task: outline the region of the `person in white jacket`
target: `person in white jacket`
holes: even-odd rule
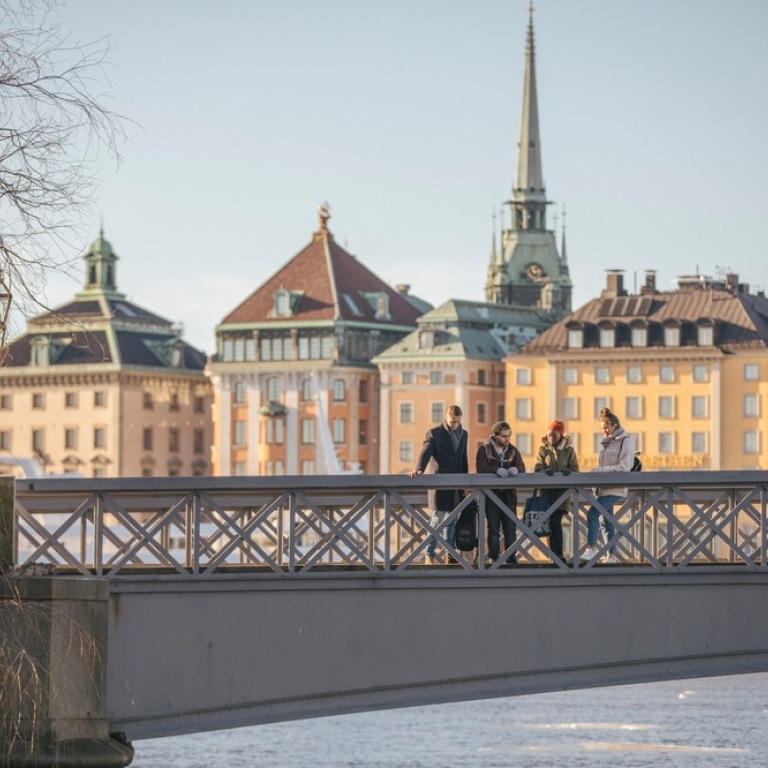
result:
[[[607,408],[603,408],[600,413],[600,419],[604,435],[597,465],[592,471],[597,473],[629,472],[632,467],[636,450],[633,438],[621,427],[618,417]],[[600,507],[592,506],[587,513],[587,546],[579,559],[586,561],[594,559],[597,555],[601,515],[602,524],[609,541],[613,538],[615,530],[613,523],[609,516],[613,514],[614,505],[628,492],[626,487],[600,487],[595,490]],[[609,552],[601,561],[607,563],[616,563],[615,553],[616,547],[615,541],[609,545]]]

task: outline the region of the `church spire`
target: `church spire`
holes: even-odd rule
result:
[[[544,187],[541,166],[541,158],[535,64],[535,52],[533,18],[533,9],[532,4],[529,8],[529,20],[526,44],[523,98],[517,157],[517,171],[515,192],[544,192]]]

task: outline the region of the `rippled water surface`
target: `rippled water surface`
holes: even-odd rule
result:
[[[315,719],[187,736],[136,742],[135,768],[228,768],[236,766],[373,768],[471,766],[479,768],[553,766],[606,768],[610,766],[696,768],[707,766],[734,768],[768,765],[768,674],[760,674],[607,688],[433,706]]]

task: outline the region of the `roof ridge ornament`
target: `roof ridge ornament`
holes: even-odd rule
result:
[[[327,232],[328,230],[327,223],[332,215],[331,205],[326,201],[317,206],[320,230],[322,232]]]

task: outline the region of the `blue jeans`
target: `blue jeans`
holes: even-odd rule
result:
[[[430,526],[434,529],[438,529],[446,517],[450,515],[451,511],[444,511],[434,510],[430,519]],[[445,526],[443,533],[445,539],[451,546],[455,546],[455,534],[456,520]],[[427,557],[434,557],[435,553],[436,543],[435,537],[430,537],[427,544],[426,553]]]
[[[606,517],[599,509],[594,506],[588,510],[587,517],[587,525],[588,531],[587,540],[587,544],[593,547],[597,545],[599,538],[599,532],[600,518],[602,513],[602,522],[606,535],[609,539],[614,536],[615,529],[613,522]],[[622,497],[615,495],[606,495],[604,496],[598,496],[598,501],[601,505],[608,513],[612,514],[615,505]],[[609,548],[609,553],[614,554],[616,548],[614,543]]]

